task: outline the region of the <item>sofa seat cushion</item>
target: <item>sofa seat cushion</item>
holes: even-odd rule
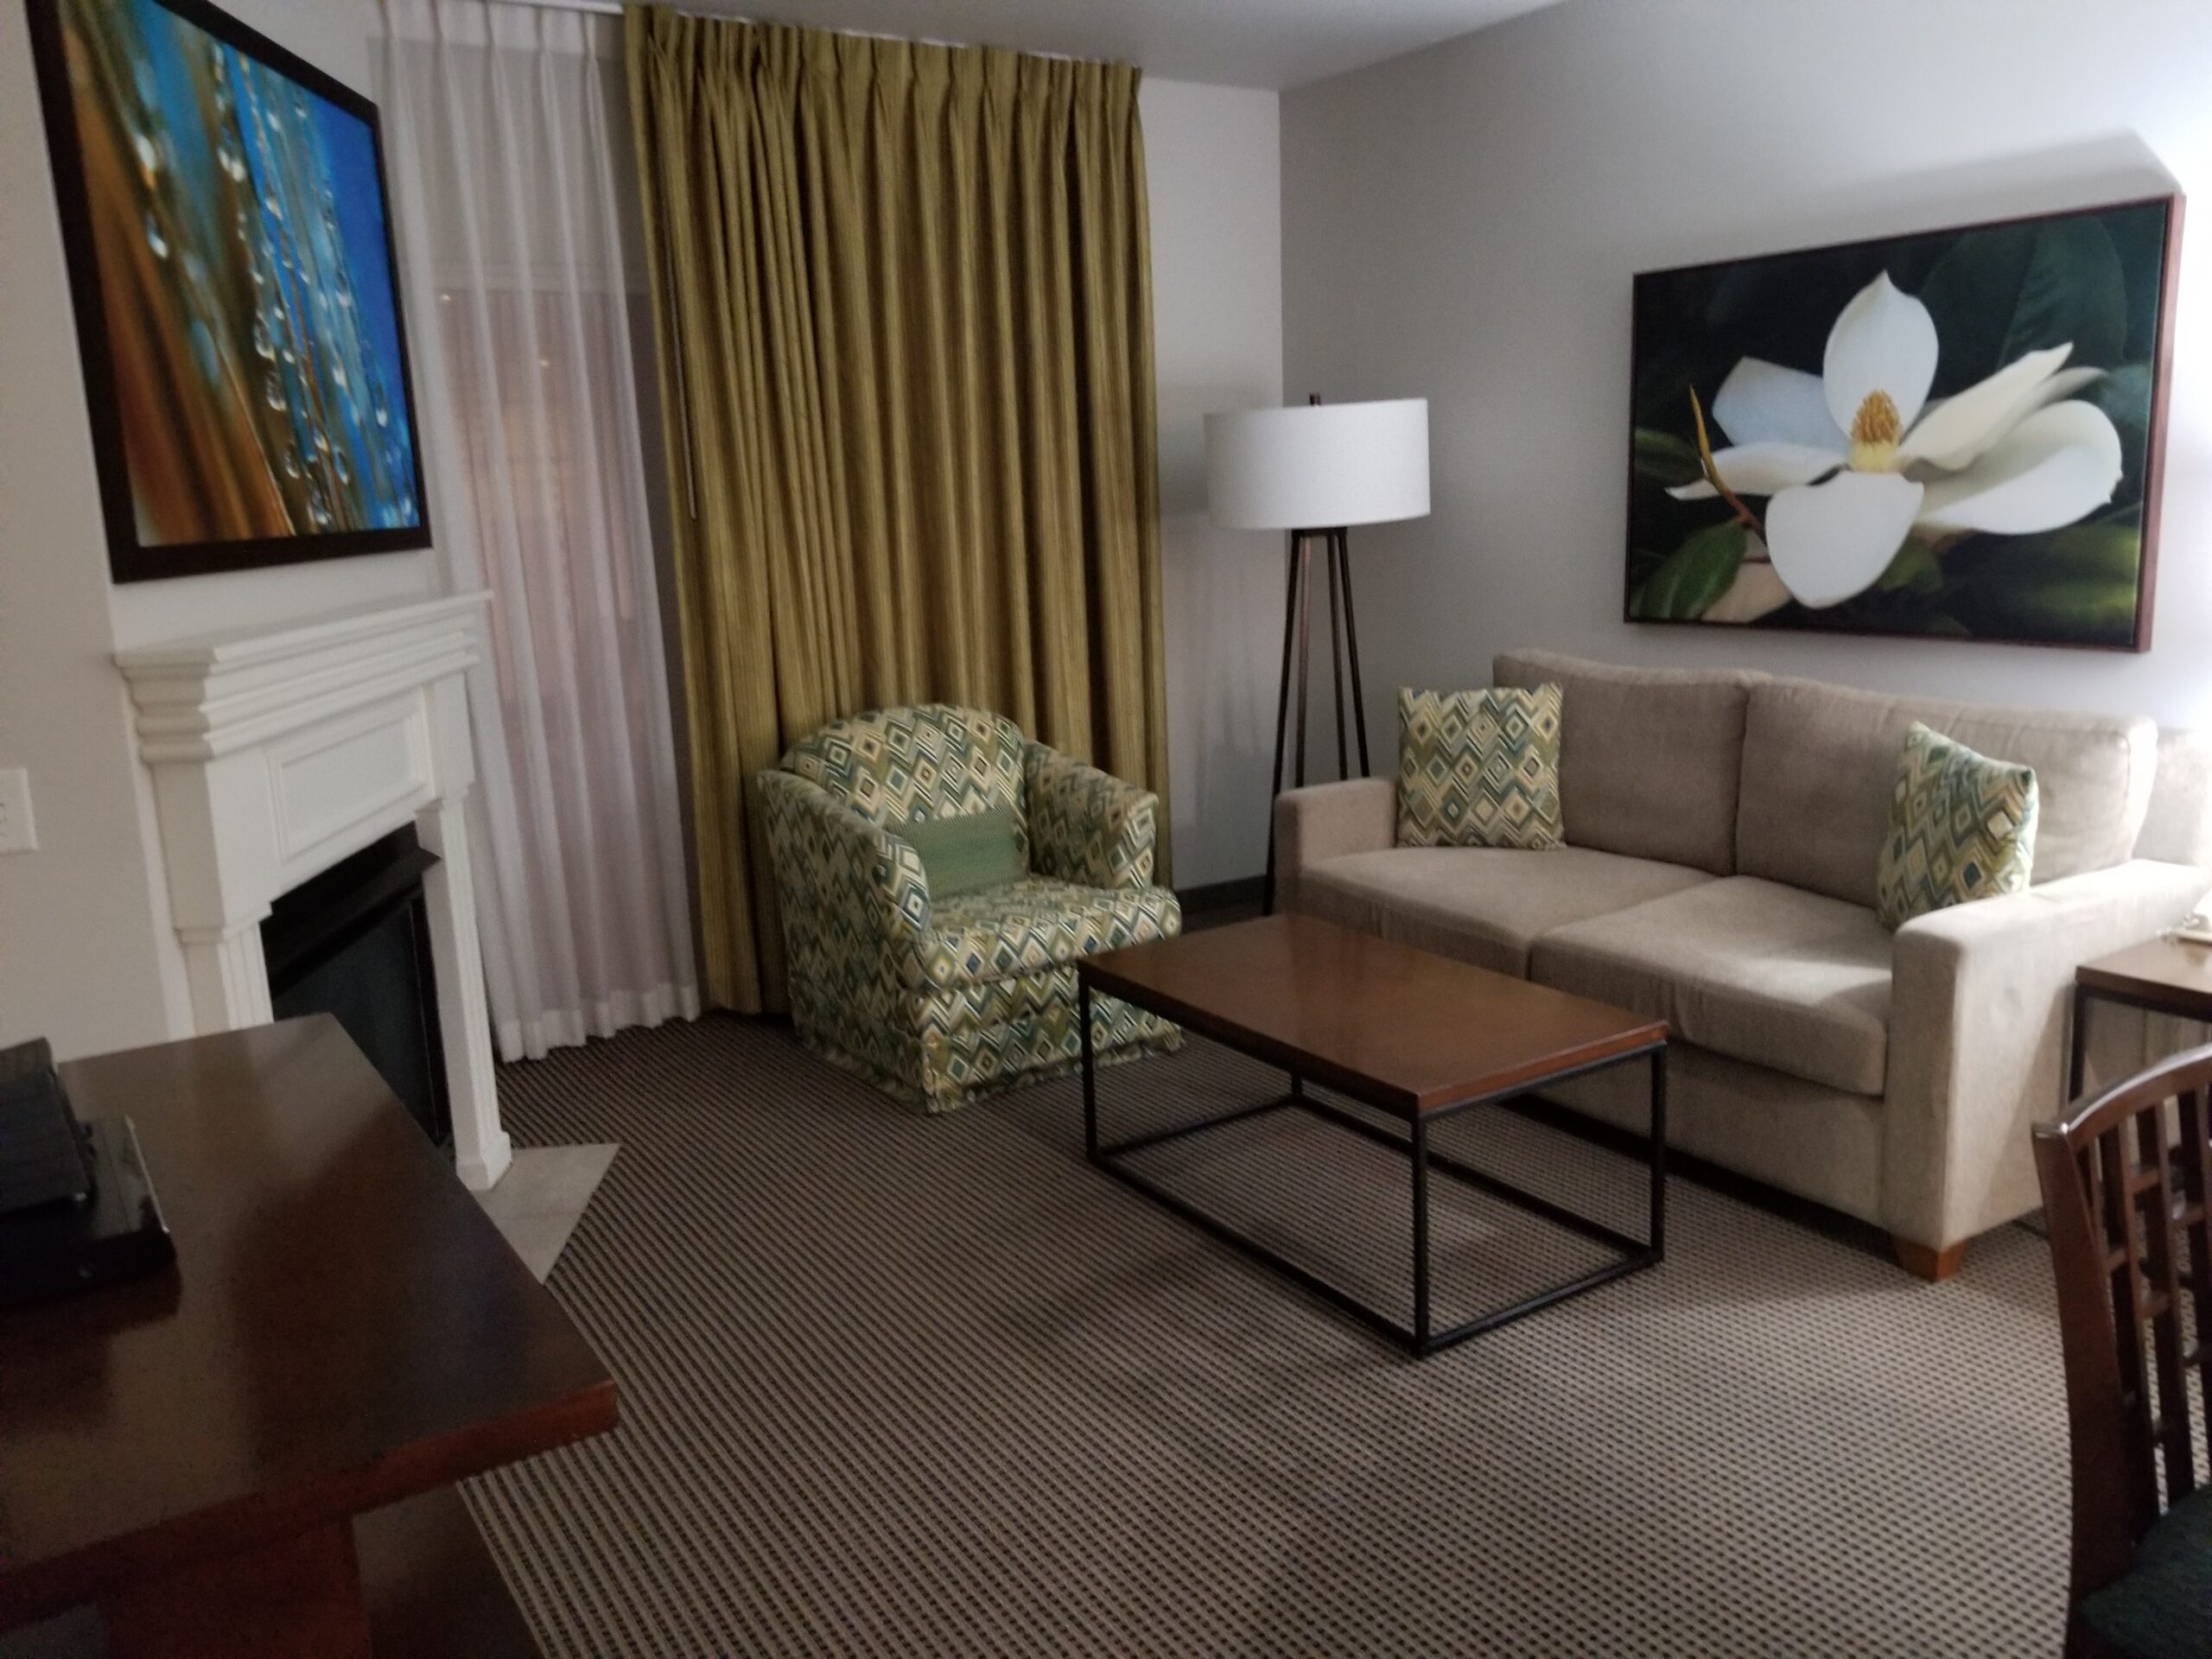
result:
[[[1541,983],[1669,1021],[1675,1037],[1732,1058],[1861,1096],[1881,1096],[1886,1080],[1892,938],[1867,908],[1752,877],[1731,877],[1549,932],[1534,943],[1530,976]]]
[[[1699,870],[1571,846],[1540,851],[1489,848],[1401,848],[1344,855],[1311,867],[1300,874],[1298,907],[1330,920],[1516,976],[1526,976],[1530,943],[1557,927],[1629,907],[1713,880]]]
[[[1035,876],[970,893],[931,906],[931,932],[922,951],[922,972],[931,985],[957,986],[1042,972],[1096,953],[1173,935],[1180,931],[1180,908],[1172,891],[1154,886],[1110,889],[1085,887],[1052,878]]]

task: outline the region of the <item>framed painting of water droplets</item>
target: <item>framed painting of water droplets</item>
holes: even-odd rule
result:
[[[29,11],[79,331],[113,575],[120,582],[423,547],[430,540],[376,111],[372,104],[202,0],[29,0]]]
[[[1629,620],[2144,651],[2151,641],[2160,463],[2183,203],[2177,195],[1639,275],[1634,282],[1633,428],[1625,612]]]

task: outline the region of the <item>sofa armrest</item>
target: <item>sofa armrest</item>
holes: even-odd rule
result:
[[[1158,796],[1033,741],[1026,754],[1027,824],[1032,867],[1046,874],[1082,885],[1107,889],[1133,888],[1150,884],[1154,868],[1158,831]]]
[[[841,1023],[854,1017],[889,1023],[906,989],[922,983],[925,948],[931,936],[931,903],[922,865],[915,849],[809,780],[777,768],[760,773],[758,782],[790,967],[794,1014],[803,1021]]]
[[[2017,894],[1951,907],[1904,924],[1895,936],[1883,1185],[1885,1225],[1897,1236],[1938,1250],[2033,1210],[2040,1200],[2030,1142],[2031,1128],[2063,1109],[2071,988],[2079,964],[2150,938],[2177,920],[2203,892],[2204,874],[2194,867],[2138,860],[2114,868],[2050,882]]]
[[[1303,787],[1282,793],[1274,803],[1275,901],[1279,910],[1297,910],[1299,882],[1303,874],[1321,862],[1354,853],[1386,850],[1395,845],[1395,783],[1389,779],[1363,779]]]

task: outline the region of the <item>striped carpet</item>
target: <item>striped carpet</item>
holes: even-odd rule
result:
[[[474,1483],[471,1504],[551,1656],[799,1654],[2006,1656],[2056,1651],[2067,1531],[2062,1389],[2047,1268],[2033,1236],[2012,1228],[1980,1242],[1956,1281],[1927,1287],[1870,1255],[1688,1182],[1674,1185],[1667,1264],[1417,1363],[1081,1162],[1076,1087],[1053,1082],[938,1120],[912,1116],[805,1053],[784,1030],[722,1016],[626,1036],[502,1071],[502,1103],[518,1144],[620,1142],[622,1150],[548,1281],[620,1379],[620,1430]],[[1404,1297],[1405,1167],[1389,1150],[1283,1113],[1150,1154],[1150,1170],[1371,1295]],[[1441,1182],[1435,1199],[1440,1316],[1455,1317],[1573,1264],[1586,1246]],[[1446,1147],[1618,1218],[1634,1216],[1635,1170],[1570,1137],[1495,1112],[1471,1116],[1438,1137]],[[1101,1096],[1117,1128],[1259,1095],[1280,1078],[1217,1047],[1195,1042],[1182,1054],[1104,1073]]]

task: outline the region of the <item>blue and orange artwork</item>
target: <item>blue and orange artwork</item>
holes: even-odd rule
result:
[[[137,545],[143,550],[411,530],[423,523],[375,128],[370,122],[155,0],[60,0],[61,38],[82,170],[82,218],[94,251],[113,404]]]

